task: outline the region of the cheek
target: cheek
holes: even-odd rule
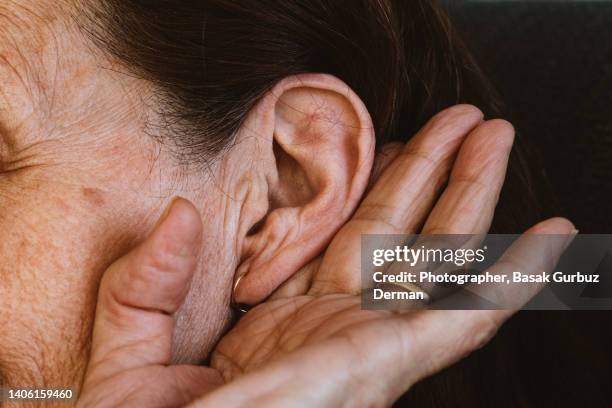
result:
[[[29,208],[25,204],[18,213],[4,207],[0,223],[3,238],[0,244],[0,256],[3,261],[0,265],[0,324],[2,331],[0,338],[0,364],[11,368],[10,375],[20,378],[27,378],[32,375],[39,375],[46,380],[55,379],[69,383],[81,375],[87,354],[88,336],[82,335],[90,332],[95,302],[96,275],[80,263],[84,258],[79,255],[80,249],[75,239],[79,236],[64,230],[57,223],[61,217],[48,213],[43,217],[35,212],[26,212]],[[53,209],[61,214],[62,206]]]
[[[97,190],[75,188],[61,189],[58,183],[42,184],[30,189],[24,184],[17,190],[15,181],[12,188],[0,188],[0,260],[0,325],[2,332],[0,339],[0,365],[10,366],[16,374],[40,370],[44,380],[55,379],[64,384],[72,383],[82,375],[86,361],[99,281],[104,270],[125,248],[120,239],[108,241],[113,231],[100,225],[100,218],[94,215],[104,204],[104,199]],[[29,367],[33,362],[38,367]]]
[[[103,207],[106,203],[106,199],[104,195],[100,189],[88,187],[81,188],[83,200],[89,205],[94,208],[99,208]]]

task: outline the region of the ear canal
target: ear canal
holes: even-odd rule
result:
[[[276,161],[276,165],[279,176],[276,185],[271,188],[270,195],[270,210],[285,207],[301,207],[307,204],[314,196],[315,192],[312,187],[310,181],[303,165],[294,157],[287,152],[288,147],[280,145],[276,139],[274,141],[274,157]]]

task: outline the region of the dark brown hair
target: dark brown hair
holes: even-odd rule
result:
[[[372,117],[379,145],[392,140],[406,141],[430,118],[442,109],[458,103],[473,103],[491,117],[499,116],[499,106],[492,90],[468,51],[454,31],[443,8],[434,0],[256,0],[233,1],[229,0],[84,0],[87,5],[79,22],[101,48],[123,63],[127,70],[156,84],[163,121],[151,134],[175,148],[177,158],[182,162],[206,163],[232,144],[234,134],[251,108],[276,82],[290,75],[308,72],[330,73],[343,80],[362,98]],[[539,218],[538,202],[526,168],[521,137],[517,141],[503,195],[512,196],[512,200],[501,200],[503,217],[496,218],[494,225],[498,231],[519,232]]]
[[[380,141],[412,135],[428,119],[443,108],[456,103],[469,101],[491,111],[491,94],[478,69],[456,36],[441,8],[431,1],[354,0],[350,1],[311,0],[289,1],[276,0],[244,1],[213,0],[209,1],[127,0],[123,1],[100,1],[90,12],[90,24],[86,26],[100,45],[124,62],[127,68],[157,84],[163,97],[166,122],[186,155],[197,160],[210,156],[229,144],[232,136],[253,104],[278,81],[290,75],[307,72],[326,72],[344,80],[362,99],[370,111]]]
[[[178,160],[188,163],[203,163],[212,160],[232,145],[234,135],[252,106],[281,79],[298,73],[317,72],[332,74],[344,81],[362,98],[372,117],[379,146],[388,141],[406,141],[435,113],[456,103],[471,103],[482,109],[489,118],[499,116],[500,108],[493,91],[464,45],[454,31],[442,7],[435,0],[184,0],[87,0],[79,22],[99,47],[116,59],[131,73],[151,81],[157,88],[163,125],[152,134],[175,147]],[[541,214],[519,134],[511,159],[507,178],[494,223],[496,232],[520,232],[538,220]],[[476,394],[486,392],[474,384],[484,363],[472,364],[470,360],[418,386],[407,397],[420,406],[461,406],[462,401],[484,406]],[[498,347],[498,355],[505,356],[502,362],[514,361],[507,347]],[[519,401],[529,406],[529,399],[522,393]]]

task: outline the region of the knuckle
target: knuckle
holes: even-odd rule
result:
[[[449,231],[451,231],[450,227],[445,225],[434,224],[432,225],[427,227],[424,231],[425,234],[430,235],[442,235],[452,233]]]
[[[457,202],[457,204],[470,205],[481,205],[477,200],[479,197],[488,192],[497,192],[497,186],[493,183],[487,183],[483,181],[480,174],[473,174],[471,175],[465,175],[453,178],[451,181],[454,191],[460,192],[462,195],[462,200]]]
[[[408,145],[399,155],[401,159],[407,162],[415,162],[419,161],[423,162],[427,166],[433,168],[437,167],[441,161],[441,157],[436,157],[436,151],[430,150],[426,147],[422,149],[412,145]]]
[[[179,273],[179,275],[190,272],[195,268],[197,261],[197,256],[191,252],[187,253],[182,252],[180,248],[175,248],[173,243],[157,243],[154,245],[141,247],[133,263],[138,274],[143,275],[141,278],[151,280],[166,275]]]
[[[115,276],[111,279],[107,289],[110,301],[111,300],[110,304],[117,304],[121,306],[132,306],[140,294],[147,291],[151,284],[149,276],[146,269],[140,264],[132,262],[127,262],[122,264],[119,268],[113,271]]]
[[[368,233],[369,234],[401,234],[406,232],[409,228],[393,216],[389,214],[377,213],[375,207],[366,207],[361,210],[345,227],[348,234],[348,231],[353,231],[358,234]]]
[[[175,270],[180,259],[169,251],[159,250],[152,251],[146,254],[144,262],[136,268],[138,275],[141,275],[141,279],[151,275],[151,272],[170,272]]]

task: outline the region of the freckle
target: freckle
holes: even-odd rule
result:
[[[18,245],[18,248],[15,255],[16,255],[16,259],[27,259],[29,245],[28,244],[25,240],[21,240]]]
[[[86,187],[82,189],[82,193],[85,200],[91,204],[95,206],[101,206],[105,204],[105,199],[102,193],[99,189]]]
[[[62,199],[58,199],[60,198],[54,200],[57,205],[60,209],[66,213],[68,213],[71,211],[71,207]]]

